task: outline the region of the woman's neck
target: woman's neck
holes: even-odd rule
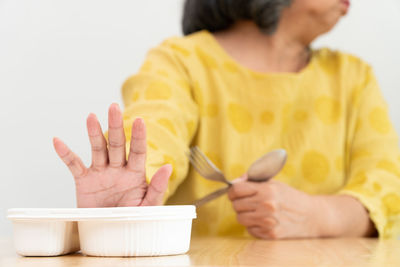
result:
[[[237,23],[229,29],[224,31],[214,33],[215,38],[226,51],[230,55],[239,63],[244,66],[259,72],[299,72],[307,65],[310,58],[310,52],[307,44],[303,44],[300,40],[298,40],[287,31],[279,27],[273,35],[267,35],[261,32],[254,22],[247,21],[243,21]]]

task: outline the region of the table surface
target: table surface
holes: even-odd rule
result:
[[[189,252],[183,255],[156,257],[108,258],[83,256],[79,253],[55,257],[21,257],[15,253],[11,238],[0,238],[0,267],[29,266],[53,267],[62,266],[190,266],[318,266],[400,266],[400,240],[384,240],[360,238],[356,239],[319,239],[270,241],[239,238],[193,238]]]

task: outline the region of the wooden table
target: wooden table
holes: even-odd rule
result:
[[[356,239],[327,239],[271,241],[235,238],[193,238],[190,251],[184,255],[157,257],[117,258],[107,258],[83,256],[79,253],[56,257],[21,257],[16,254],[12,246],[12,240],[2,238],[0,242],[0,267],[29,266],[51,267],[68,266],[188,266],[306,266],[360,266],[364,267],[371,266],[400,266],[400,240]]]

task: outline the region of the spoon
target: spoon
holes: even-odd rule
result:
[[[268,180],[277,175],[284,166],[286,162],[287,158],[287,152],[283,149],[277,149],[279,150],[274,150],[264,155],[255,161],[249,168],[247,173],[248,175],[248,181],[257,182],[263,182]]]
[[[255,161],[249,168],[247,173],[248,175],[248,181],[255,182],[265,182],[269,180],[278,174],[284,166],[286,162],[287,158],[287,152],[283,149],[279,149],[270,152],[264,155]],[[228,186],[221,189],[217,190],[194,202],[194,206],[198,207],[226,193],[229,190],[230,186],[229,184]]]

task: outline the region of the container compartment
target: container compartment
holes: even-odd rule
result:
[[[13,222],[14,234],[14,244],[17,253],[23,256],[53,256],[62,255],[78,251],[80,250],[77,223],[70,221],[46,221],[38,220],[40,221],[26,220],[17,220]]]
[[[192,219],[182,219],[180,220],[138,221],[79,221],[78,224],[79,229],[82,253],[92,256],[146,256],[173,255],[186,253],[189,250]]]

